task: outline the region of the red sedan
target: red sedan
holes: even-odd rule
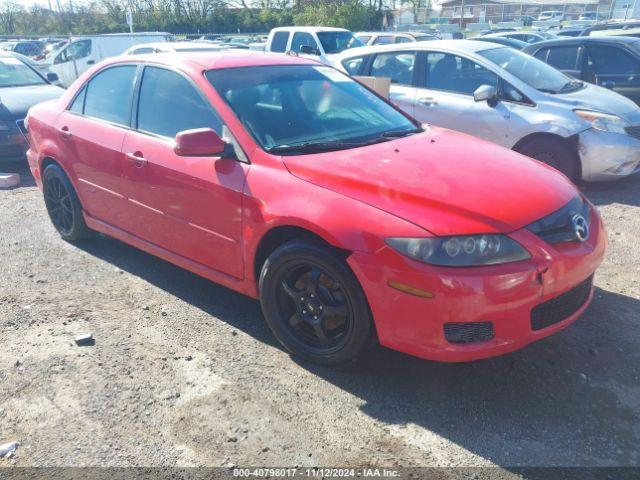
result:
[[[220,54],[202,53],[127,57],[109,60],[88,71],[57,101],[38,105],[30,111],[27,122],[31,143],[28,159],[54,225],[64,240],[75,242],[97,230],[259,300],[266,320],[280,342],[293,353],[319,363],[334,364],[355,359],[376,338],[382,345],[431,360],[468,361],[510,352],[566,327],[582,313],[592,297],[592,277],[603,256],[607,240],[598,212],[564,176],[542,164],[495,145],[462,134],[420,124],[354,80],[329,67],[299,58],[240,52]]]

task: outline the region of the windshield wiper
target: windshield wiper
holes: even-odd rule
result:
[[[384,138],[399,138],[404,137],[421,132],[423,131],[419,127],[414,129],[404,130],[394,130],[383,132],[380,136]]]
[[[272,147],[266,150],[267,152],[276,154],[283,153],[311,153],[322,152],[352,148],[354,148],[362,145],[362,143],[342,142],[305,142],[305,143],[289,145],[281,145]]]
[[[364,141],[356,142],[344,142],[340,141],[330,142],[307,142],[299,144],[274,146],[266,150],[267,152],[277,154],[284,153],[288,153],[292,154],[297,153],[315,153],[339,150],[354,148],[387,141],[391,138],[381,136]]]

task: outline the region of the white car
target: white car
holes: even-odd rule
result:
[[[523,41],[529,44],[537,43],[543,41],[555,39],[558,37],[552,33],[532,30],[528,30],[526,31],[523,30],[519,31],[508,31],[484,34],[483,37],[492,38],[498,37],[509,38]]]
[[[266,52],[282,53],[293,52],[302,57],[312,58],[329,65],[333,65],[334,56],[347,49],[362,46],[363,45],[354,35],[351,31],[339,28],[321,27],[279,27],[271,30],[265,47]]]
[[[203,42],[191,42],[186,41],[182,42],[163,42],[142,44],[129,48],[122,55],[135,55],[155,53],[184,52],[223,51],[234,48],[224,44],[218,44]]]
[[[538,21],[560,21],[564,20],[564,13],[561,11],[542,11],[538,17]]]
[[[483,138],[542,161],[558,169],[574,180],[581,178],[588,181],[612,180],[640,171],[640,110],[634,102],[612,91],[571,78],[545,63],[518,50],[496,44],[466,40],[442,40],[430,42],[357,48],[343,53],[339,58],[339,67],[351,75],[391,78],[390,100],[400,108],[421,122],[461,131]]]
[[[436,35],[420,32],[358,32],[353,35],[364,45],[383,45],[397,43],[407,43],[421,41],[431,41],[440,39]]]

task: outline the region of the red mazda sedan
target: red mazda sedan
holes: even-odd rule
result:
[[[246,52],[218,54],[204,53],[141,56],[111,59],[86,72],[60,100],[38,105],[28,115],[30,167],[43,192],[50,218],[63,239],[74,242],[97,230],[259,300],[273,335],[292,353],[321,364],[335,364],[355,359],[375,339],[385,346],[428,359],[447,361],[468,361],[510,352],[566,327],[582,313],[592,297],[593,274],[602,259],[607,240],[598,212],[564,176],[536,161],[464,134],[419,124],[361,84],[331,68],[305,59]]]

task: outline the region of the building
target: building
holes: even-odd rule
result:
[[[519,21],[526,17],[537,19],[541,12],[551,10],[564,12],[566,20],[577,19],[582,12],[597,11],[602,18],[608,18],[612,16],[612,0],[524,0],[517,2],[513,0],[436,0],[435,6],[440,7],[440,18],[448,18],[452,22],[472,23],[494,23]],[[626,4],[635,2],[640,4],[640,0],[613,0],[617,3]]]

